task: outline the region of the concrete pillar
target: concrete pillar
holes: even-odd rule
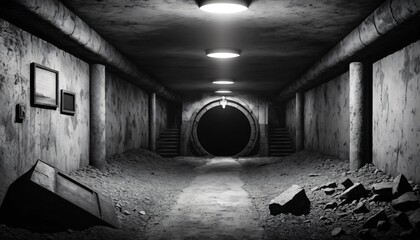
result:
[[[352,170],[356,170],[362,167],[366,162],[366,155],[363,153],[369,149],[366,148],[368,147],[364,148],[366,136],[366,113],[365,115],[366,107],[366,93],[367,95],[366,87],[367,75],[366,73],[367,67],[364,63],[358,62],[350,62],[349,73],[350,91],[349,95],[350,117],[350,142],[349,146],[350,154],[349,152],[350,168]]]
[[[90,164],[100,170],[104,170],[106,163],[106,155],[105,124],[105,66],[100,64],[91,64],[90,67]]]
[[[151,93],[150,95],[149,93],[149,150],[152,151],[156,151],[156,141],[157,137],[156,128],[156,95],[155,93]]]
[[[296,152],[300,151],[304,149],[304,94],[300,92],[295,93],[296,105],[295,113],[296,129],[296,139],[295,148]]]

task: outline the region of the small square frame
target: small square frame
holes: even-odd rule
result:
[[[58,107],[59,97],[58,93],[59,85],[59,72],[55,70],[33,62],[31,65],[31,106],[50,109],[55,109]]]
[[[61,92],[61,113],[63,114],[70,115],[74,115],[76,111],[76,94],[73,92],[66,90],[62,89]],[[68,96],[72,96],[73,100],[72,104],[71,102],[72,108],[70,109],[65,107],[67,104],[68,103],[65,97],[66,95]]]

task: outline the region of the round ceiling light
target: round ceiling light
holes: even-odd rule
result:
[[[207,50],[206,53],[207,56],[213,58],[218,58],[225,59],[239,57],[241,52],[242,51],[235,49],[210,49],[212,50]]]
[[[248,9],[248,3],[244,0],[203,0],[200,5],[200,9],[206,12],[215,13],[227,14],[232,13],[236,13],[244,11]]]
[[[214,84],[225,85],[234,84],[234,81],[228,80],[218,80],[211,82]]]
[[[232,93],[232,91],[226,90],[219,90],[217,91],[214,92],[220,94],[225,94]]]

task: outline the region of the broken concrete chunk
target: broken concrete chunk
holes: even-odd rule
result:
[[[331,188],[336,188],[337,186],[338,185],[334,182],[329,182],[325,184],[320,187],[320,189]]]
[[[385,200],[390,200],[392,199],[392,195],[394,184],[395,183],[389,182],[383,182],[381,183],[374,184],[373,183],[372,188],[373,193],[377,194],[381,197],[379,198]]]
[[[339,205],[335,202],[329,202],[331,203],[327,203],[324,208],[325,209],[333,209],[337,207]]]
[[[345,188],[346,189],[347,189],[354,185],[352,181],[348,178],[341,183]]]
[[[412,226],[406,214],[402,212],[400,212],[396,214],[395,213],[394,218],[395,222],[399,225],[404,229],[407,230],[412,229]]]
[[[360,202],[358,204],[353,211],[353,212],[357,214],[360,213],[365,213],[369,212],[369,210],[364,203]]]
[[[324,194],[330,195],[334,193],[335,191],[335,189],[333,188],[325,188],[322,190],[326,193]]]
[[[409,192],[413,190],[411,186],[406,178],[403,174],[399,174],[394,180],[393,182],[394,184],[392,192],[392,193],[395,199],[396,198],[407,192]]]
[[[366,196],[367,192],[363,185],[361,183],[357,183],[355,184],[346,190],[340,195],[340,199],[344,199],[348,202],[359,199]]]
[[[272,200],[270,201],[269,208],[271,215],[277,215],[281,213],[286,213],[284,214],[290,213],[294,215],[299,215],[308,214],[310,210],[310,202],[305,193],[304,189],[297,185],[292,185],[291,187]]]
[[[413,213],[411,213],[409,217],[408,217],[411,224],[420,234],[420,208],[416,209]]]
[[[413,210],[419,207],[419,201],[417,197],[414,192],[407,192],[405,193],[396,199],[395,198],[392,202],[392,207],[396,210],[405,212],[406,211]]]
[[[363,228],[376,228],[377,226],[378,221],[385,220],[383,221],[387,221],[387,216],[385,212],[385,210],[382,210],[380,211],[366,220],[363,225]]]
[[[338,227],[334,228],[331,232],[331,236],[333,236],[333,237],[342,235],[344,232],[344,231],[341,227]]]

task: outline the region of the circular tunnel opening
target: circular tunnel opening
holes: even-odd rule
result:
[[[248,144],[251,134],[251,128],[250,123],[245,114],[236,108],[227,105],[224,110],[221,106],[217,106],[208,110],[201,118],[198,123],[197,130],[197,136],[200,143],[206,151],[215,156],[232,156],[237,154],[243,150]]]

